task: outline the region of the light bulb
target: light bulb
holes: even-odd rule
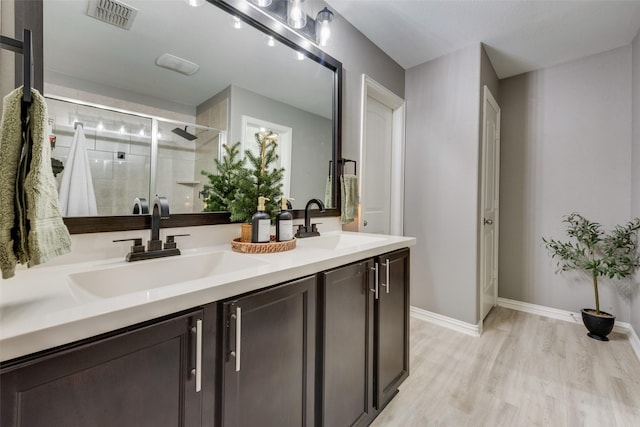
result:
[[[333,19],[333,13],[326,7],[317,14],[316,19],[316,25],[319,26],[319,30],[317,34],[317,41],[320,46],[326,46],[331,34],[330,24]]]
[[[307,16],[303,9],[302,4],[304,0],[289,0],[288,6],[287,17],[287,22],[290,27],[297,29],[304,28],[306,25],[306,20]]]
[[[195,7],[199,7],[203,5],[204,4],[204,0],[185,0],[186,3],[190,6]]]
[[[326,46],[331,34],[329,22],[327,21],[322,21],[320,25],[319,38],[318,42],[320,46]]]

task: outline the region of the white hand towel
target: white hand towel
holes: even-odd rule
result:
[[[88,216],[97,215],[97,206],[88,156],[86,149],[86,141],[82,124],[77,124],[73,140],[63,174],[60,189],[60,203],[63,216]]]

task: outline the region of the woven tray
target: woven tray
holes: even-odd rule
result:
[[[275,235],[270,235],[270,243],[261,243],[241,242],[241,238],[236,238],[231,241],[232,250],[236,252],[245,253],[264,254],[281,252],[291,250],[296,247],[296,240],[294,237],[291,241],[279,242],[275,242]]]

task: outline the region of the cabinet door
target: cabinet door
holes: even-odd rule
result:
[[[196,377],[192,373],[196,360],[196,334],[192,330],[202,318],[202,311],[197,311],[154,324],[99,340],[51,353],[21,364],[2,367],[1,426],[49,427],[54,426],[77,427],[96,426],[168,427],[200,425],[201,397],[196,390]]]
[[[222,402],[222,424],[227,427],[261,427],[312,426],[314,421],[316,297],[316,279],[314,275],[305,278],[226,302],[223,306],[225,324],[224,331]]]
[[[397,392],[398,387],[407,377],[409,373],[409,249],[404,249],[377,257],[380,288],[375,313],[376,337],[376,408],[381,410]]]
[[[320,424],[329,427],[340,427],[366,425],[370,420],[373,408],[373,328],[374,294],[371,289],[373,284],[373,260],[367,260],[321,273],[322,322],[322,339],[323,343],[322,366],[323,380],[321,420]]]

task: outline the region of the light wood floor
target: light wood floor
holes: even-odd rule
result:
[[[502,308],[496,306],[485,321],[483,336],[476,338],[412,318],[411,323],[411,355],[410,376],[401,387],[399,393],[375,421],[374,427],[391,426],[557,426],[640,427],[640,364],[625,335],[612,333],[608,344],[587,338],[584,326]]]

